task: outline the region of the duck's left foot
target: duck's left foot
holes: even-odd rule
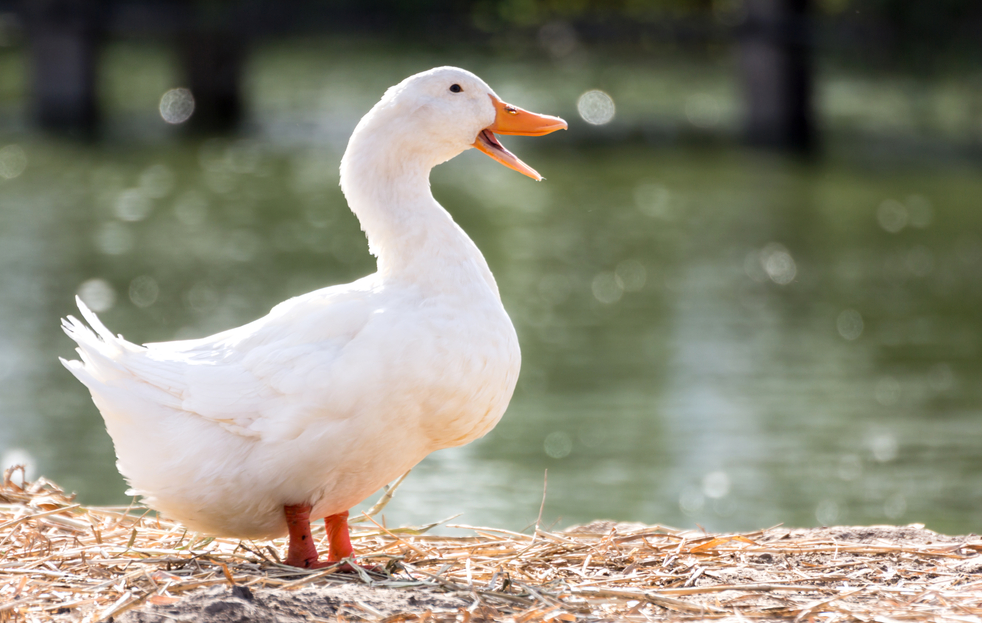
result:
[[[347,511],[324,518],[329,544],[327,560],[320,560],[310,530],[309,516],[311,509],[309,504],[284,506],[289,533],[289,544],[285,564],[302,568],[313,569],[324,568],[336,565],[346,558],[354,560],[347,521],[348,515]],[[340,572],[357,573],[356,569],[349,563],[343,563],[339,568]],[[381,572],[379,567],[360,567],[366,571]]]

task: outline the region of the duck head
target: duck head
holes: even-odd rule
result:
[[[543,177],[500,144],[497,134],[540,136],[568,127],[566,122],[558,117],[533,113],[503,102],[486,83],[471,72],[453,67],[441,67],[414,75],[387,90],[382,99],[362,121],[352,137],[368,133],[387,136],[387,150],[394,150],[399,158],[419,160],[430,167],[449,160],[469,148],[476,148],[500,163],[538,181]]]

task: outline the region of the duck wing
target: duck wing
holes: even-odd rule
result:
[[[369,284],[359,283],[324,289],[280,303],[266,316],[248,324],[201,339],[137,345],[111,333],[99,319],[79,298],[77,302],[86,324],[71,316],[63,321],[63,329],[77,343],[81,361],[61,361],[89,389],[105,418],[165,417],[161,410],[184,413],[213,423],[236,435],[271,440],[290,440],[300,435],[311,421],[347,417],[343,409],[332,409],[337,388],[333,382],[341,353],[364,330],[373,316],[373,291]],[[133,408],[143,401],[149,409]]]

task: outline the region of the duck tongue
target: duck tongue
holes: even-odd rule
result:
[[[518,158],[501,144],[493,132],[488,127],[479,133],[473,146],[497,161],[506,166],[538,181],[543,179],[539,173]]]

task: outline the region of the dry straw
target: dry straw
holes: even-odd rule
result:
[[[744,534],[714,535],[655,526],[598,522],[558,534],[539,529],[530,535],[498,529],[454,525],[468,536],[433,536],[418,528],[388,529],[369,520],[353,530],[353,542],[363,564],[385,567],[386,574],[348,574],[329,569],[310,572],[280,565],[286,543],[281,540],[261,543],[199,536],[135,504],[128,507],[84,507],[46,479],[18,486],[7,473],[0,489],[0,620],[39,621],[59,617],[87,623],[105,620],[146,604],[171,605],[190,591],[216,585],[274,588],[281,591],[335,583],[367,583],[373,586],[456,594],[473,605],[451,611],[382,613],[354,604],[336,614],[339,621],[435,622],[492,620],[519,623],[606,620],[639,621],[733,619],[812,621],[982,621],[982,541],[977,537],[948,537],[915,527],[834,528],[809,530],[772,529]]]

